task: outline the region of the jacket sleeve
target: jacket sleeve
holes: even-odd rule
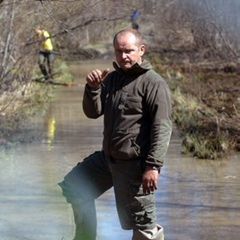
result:
[[[151,125],[150,146],[150,150],[146,160],[146,165],[153,165],[157,166],[162,167],[165,160],[166,155],[170,141],[172,130],[172,123],[171,116],[172,110],[171,95],[170,90],[166,82],[162,79],[155,84],[151,92],[148,97],[148,101],[149,113],[151,117]]]
[[[95,119],[99,117],[103,114],[102,95],[102,86],[101,86],[98,88],[92,88],[87,84],[86,83],[83,96],[83,100],[82,104],[83,110],[86,116],[89,118]]]

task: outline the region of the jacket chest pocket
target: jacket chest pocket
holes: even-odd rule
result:
[[[128,95],[124,103],[124,106],[122,108],[125,114],[133,114],[142,113],[142,98],[139,96],[134,96]]]

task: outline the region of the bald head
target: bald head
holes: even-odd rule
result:
[[[134,38],[135,40],[136,46],[140,47],[143,43],[142,36],[137,30],[133,29],[126,29],[119,31],[114,37],[113,42],[113,46],[115,46],[116,41],[121,38],[125,37]]]

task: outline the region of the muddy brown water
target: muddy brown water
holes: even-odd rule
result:
[[[74,225],[71,208],[65,201],[57,184],[68,171],[79,161],[92,152],[101,148],[102,132],[102,119],[94,120],[87,119],[82,112],[81,106],[82,94],[86,72],[95,67],[102,69],[110,66],[110,61],[91,61],[72,64],[72,71],[75,77],[76,87],[57,87],[55,91],[57,97],[51,105],[45,118],[40,117],[33,123],[45,133],[41,142],[35,142],[30,144],[22,145],[0,152],[0,240],[72,240],[74,232]],[[192,159],[181,154],[181,142],[175,129],[174,131],[166,161],[159,180],[159,188],[157,192],[157,203],[159,223],[165,228],[166,240],[240,240],[240,154],[233,154],[226,159],[210,161]],[[115,205],[113,191],[111,190],[97,200],[98,218],[98,240],[131,240],[131,231],[122,230],[118,221]]]

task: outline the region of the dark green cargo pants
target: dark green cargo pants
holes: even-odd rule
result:
[[[122,228],[127,230],[131,229],[142,230],[152,229],[156,227],[155,197],[154,193],[148,194],[143,194],[142,189],[142,175],[145,169],[144,162],[140,160],[128,161],[119,161],[105,156],[103,152],[95,152],[95,153],[86,158],[69,172],[65,177],[63,181],[59,184],[62,188],[63,194],[66,198],[68,203],[72,204],[76,227],[76,235],[74,240],[96,240],[96,213],[94,200],[98,198],[102,194],[113,186],[116,200],[117,209]]]

